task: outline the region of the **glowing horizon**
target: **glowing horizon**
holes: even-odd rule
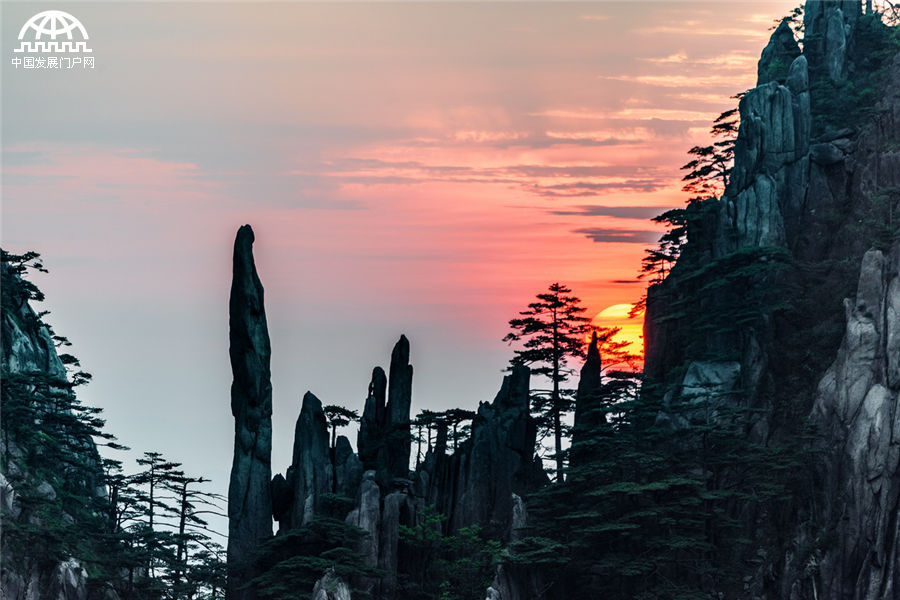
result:
[[[372,365],[386,363],[395,338],[408,334],[415,368],[414,410],[476,405],[493,397],[512,350],[502,342],[509,321],[552,281],[567,284],[592,314],[638,301],[645,286],[637,277],[643,253],[662,233],[649,217],[684,203],[679,171],[691,146],[706,143],[713,118],[736,104],[732,96],[754,85],[757,59],[774,20],[790,11],[796,2],[764,3],[356,3],[62,3],[87,29],[98,68],[83,72],[32,72],[3,65],[3,244],[12,251],[38,250],[52,273],[38,276],[56,331],[67,336],[94,382],[84,390],[84,402],[103,407],[111,429],[137,451],[159,449],[183,461],[204,447],[197,469],[225,481],[232,434],[228,399],[227,310],[231,248],[237,227],[252,223],[272,340],[276,470],[289,461],[290,440],[301,394],[309,388],[326,401],[361,409]],[[4,43],[14,43],[20,26],[37,10],[27,2],[2,4]],[[606,314],[604,322],[617,325],[636,343],[634,324]],[[158,431],[173,432],[159,447]]]

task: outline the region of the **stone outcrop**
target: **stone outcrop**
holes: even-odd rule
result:
[[[404,334],[394,346],[391,356],[387,406],[386,410],[385,453],[384,461],[387,472],[393,478],[406,478],[409,473],[409,467],[411,443],[410,414],[412,395],[412,383],[413,369],[409,362],[410,358],[410,345]]]
[[[767,45],[763,50],[758,65],[758,75],[757,86],[773,81],[782,82],[787,78],[789,67],[801,52],[790,26],[790,20],[785,18],[780,23],[771,37]]]
[[[875,249],[863,256],[856,301],[846,300],[846,332],[834,362],[820,382],[811,416],[829,442],[829,453],[826,460],[825,522],[829,525],[827,536],[838,542],[825,546],[818,561],[821,585],[818,597],[824,600],[850,599],[871,600],[900,597],[900,434],[900,246],[899,242],[886,255]]]
[[[501,563],[497,568],[496,575],[491,585],[486,591],[485,600],[535,600],[543,597],[546,588],[541,579],[541,573],[537,570]]]
[[[374,367],[358,431],[358,456],[345,436],[338,436],[334,448],[329,448],[328,429],[321,403],[310,391],[305,395],[296,425],[292,463],[285,476],[278,474],[265,487],[271,495],[271,515],[280,523],[279,534],[304,526],[319,515],[334,517],[323,510],[323,497],[332,494],[350,499],[354,506],[346,513],[345,522],[366,532],[357,549],[364,565],[381,571],[380,578],[356,577],[352,585],[382,599],[395,599],[406,552],[401,537],[401,526],[413,527],[423,523],[429,504],[445,516],[446,534],[477,523],[495,537],[509,542],[526,522],[525,497],[546,479],[540,461],[533,456],[537,427],[529,412],[529,370],[522,366],[515,367],[492,403],[482,403],[472,425],[471,435],[454,454],[447,454],[447,428],[438,431],[437,443],[417,470],[410,471],[412,379],[409,339],[402,335],[391,352],[389,378],[381,367]],[[326,578],[318,582],[316,594],[323,594]]]
[[[351,600],[351,595],[349,586],[334,573],[334,569],[330,569],[321,579],[317,581],[313,589],[312,600]]]
[[[361,482],[364,471],[364,467],[358,456],[355,454],[348,438],[344,436],[338,436],[334,452],[335,475],[334,480],[334,490],[338,495],[349,498],[354,498]]]
[[[576,395],[574,419],[574,427],[572,437],[572,455],[571,462],[572,466],[577,466],[585,452],[582,447],[585,442],[586,434],[594,430],[604,422],[602,395],[602,361],[598,346],[597,335],[594,331],[589,345],[585,362],[581,370]]]
[[[869,52],[879,25],[860,11],[860,2],[828,0],[806,2],[803,51],[799,53],[784,22],[777,28],[759,62],[758,85],[743,96],[731,179],[711,215],[689,232],[689,241],[669,278],[647,292],[645,379],[663,388],[667,403],[705,396],[746,409],[753,415],[747,434],[757,442],[774,446],[796,436],[807,413],[819,436],[817,447],[826,456],[811,467],[819,484],[810,507],[795,507],[796,532],[784,531],[783,551],[760,550],[759,576],[745,587],[754,597],[799,600],[851,598],[857,600],[900,597],[897,580],[900,493],[898,489],[897,380],[891,373],[900,358],[897,336],[896,291],[898,249],[890,238],[900,206],[900,59],[897,53],[875,72]],[[737,255],[756,273],[735,296],[718,287],[715,297],[700,290],[711,281],[695,274],[716,260],[722,265]],[[709,326],[718,310],[731,308],[764,289],[781,293],[772,307],[723,333]],[[841,96],[869,87],[875,91],[868,104],[847,106]],[[704,320],[689,322],[678,314],[688,304],[699,306]],[[859,272],[857,299],[842,307],[839,300],[849,294]],[[766,270],[766,261],[780,255],[785,268]]]
[[[322,403],[310,392],[305,395],[295,431],[293,460],[285,476],[276,475],[267,487],[271,494],[271,513],[280,524],[279,534],[298,528],[320,515],[335,518],[323,510],[322,499],[331,493],[351,499],[353,506],[345,515],[345,522],[365,532],[357,549],[364,565],[382,572],[377,578],[359,576],[350,583],[378,598],[396,599],[406,562],[417,560],[403,544],[400,527],[423,524],[429,505],[445,516],[445,534],[476,523],[497,539],[511,541],[527,519],[525,501],[529,494],[546,480],[540,461],[534,455],[536,425],[529,412],[529,369],[515,366],[492,403],[482,403],[472,424],[471,435],[453,454],[447,454],[447,428],[438,431],[437,443],[417,469],[410,471],[410,420],[412,381],[409,340],[402,335],[391,352],[390,377],[379,366],[373,370],[358,434],[359,455],[355,454],[347,437],[339,436],[331,449]],[[326,576],[316,585],[315,597],[330,598],[342,589]]]
[[[805,56],[795,56],[787,68],[784,83],[760,76],[760,84],[746,93],[739,102],[740,128],[735,147],[735,158],[730,182],[722,201],[714,256],[719,257],[745,246],[781,246],[785,244],[799,215],[801,208],[795,194],[805,183],[811,126],[810,98],[808,87],[808,63]],[[783,53],[778,60],[783,60],[794,53]],[[773,42],[784,26],[784,22],[773,36]],[[765,56],[760,62],[760,70],[765,69]]]
[[[357,442],[359,453],[359,457],[365,469],[377,469],[379,449],[383,434],[382,430],[386,421],[386,399],[387,377],[383,369],[376,366],[373,370],[361,419]]]
[[[410,348],[408,339],[402,334],[392,351],[388,378],[381,367],[374,367],[361,419],[357,442],[360,460],[364,469],[376,471],[381,487],[390,487],[396,479],[401,488],[409,475],[411,440],[410,413],[412,398],[412,384],[413,368],[410,364]]]
[[[270,346],[264,306],[263,287],[257,274],[252,251],[254,233],[248,224],[238,230],[234,246],[232,283],[229,307],[230,341],[229,351],[233,375],[231,390],[231,407],[235,422],[234,454],[228,496],[229,535],[228,542],[228,600],[251,600],[256,596],[251,590],[241,588],[252,575],[250,561],[259,543],[272,536],[271,457],[271,438],[272,390],[270,378]]]
[[[833,81],[839,81],[846,76],[848,68],[848,53],[854,40],[854,27],[861,13],[861,3],[853,0],[827,0],[825,1],[808,1],[805,5],[803,22],[805,32],[804,36],[806,47],[804,52],[813,60],[823,65],[825,73]]]
[[[324,494],[331,493],[333,489],[333,466],[330,459],[328,429],[322,403],[313,393],[307,392],[303,398],[301,409],[296,425],[291,466],[288,470],[287,482],[293,491],[291,510],[287,528],[297,527],[309,523],[321,510],[321,500]]]
[[[447,515],[450,532],[477,523],[497,539],[509,541],[514,533],[515,496],[524,497],[547,480],[540,462],[534,455],[536,424],[529,411],[529,389],[530,372],[526,366],[514,366],[510,375],[505,377],[500,390],[492,403],[481,403],[472,424],[471,437],[460,445],[459,449],[450,456],[442,454],[447,442],[438,442],[436,453],[427,456],[422,470],[427,476],[426,503],[437,507],[440,512]]]
[[[356,506],[347,517],[346,522],[361,529],[368,534],[360,541],[359,552],[365,566],[370,567],[377,567],[379,562],[381,507],[381,493],[375,478],[376,474],[374,470],[364,472],[359,492],[359,498]],[[370,580],[360,582],[361,586],[365,591],[370,592],[376,585],[378,581]]]

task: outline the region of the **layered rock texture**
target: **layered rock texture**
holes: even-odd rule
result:
[[[816,436],[815,491],[781,520],[797,525],[777,544],[761,543],[759,576],[745,586],[751,597],[870,600],[900,597],[900,550],[898,466],[898,362],[897,216],[900,212],[900,61],[895,34],[874,15],[863,14],[860,2],[814,1],[806,3],[802,52],[786,22],[776,29],[759,62],[758,85],[740,98],[740,126],[731,178],[721,199],[705,204],[705,212],[688,225],[688,241],[669,278],[649,289],[645,329],[647,386],[670,402],[705,394],[748,409],[752,416],[747,435],[764,445],[786,443],[809,422]]]
[[[229,351],[233,375],[231,390],[231,408],[235,421],[234,455],[228,497],[229,534],[228,543],[228,600],[253,599],[254,591],[242,588],[252,575],[251,559],[260,542],[272,536],[271,457],[271,433],[272,391],[270,377],[270,347],[264,306],[263,289],[255,267],[252,250],[255,235],[248,224],[239,229],[234,245],[233,264],[233,277],[229,307],[230,341]]]

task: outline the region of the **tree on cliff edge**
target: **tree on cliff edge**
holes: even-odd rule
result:
[[[331,439],[330,446],[333,450],[336,446],[336,432],[338,428],[346,426],[353,422],[358,422],[360,417],[358,412],[339,405],[326,405],[323,409],[327,422],[331,429]]]
[[[552,283],[546,293],[536,294],[537,301],[529,304],[528,309],[519,313],[523,317],[511,319],[509,323],[512,331],[502,339],[510,343],[524,340],[522,349],[516,351],[511,363],[515,365],[522,364],[530,366],[533,373],[543,375],[552,381],[552,389],[536,392],[534,410],[540,414],[547,428],[553,431],[557,481],[561,478],[564,465],[564,455],[562,451],[563,423],[562,416],[571,409],[571,398],[561,390],[560,384],[568,380],[572,370],[567,368],[568,358],[583,358],[585,354],[585,337],[590,328],[589,319],[583,316],[586,309],[580,305],[580,299],[570,294],[572,290],[560,283]]]

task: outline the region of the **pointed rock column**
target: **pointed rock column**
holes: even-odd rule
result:
[[[228,495],[229,534],[227,554],[228,578],[226,596],[228,600],[254,600],[255,592],[239,589],[253,576],[251,558],[259,543],[272,536],[271,467],[271,432],[272,394],[270,378],[270,346],[263,300],[263,287],[257,275],[252,252],[254,233],[248,224],[238,230],[235,242],[233,260],[233,278],[229,305],[230,347],[229,352],[233,375],[231,391],[231,407],[235,422],[234,456]]]
[[[572,467],[581,462],[585,455],[585,450],[581,446],[592,431],[606,419],[600,410],[602,406],[602,361],[598,346],[597,333],[593,332],[585,363],[581,369],[579,383],[577,388],[572,443]]]
[[[515,495],[522,497],[537,488],[533,472],[536,424],[529,411],[530,370],[525,365],[516,365],[504,379],[500,390],[492,403],[481,403],[472,425],[471,435],[450,458],[449,480],[439,481],[438,486],[441,490],[435,499],[435,504],[449,516],[449,529],[454,532],[477,523],[490,536],[508,543],[513,533]],[[452,506],[443,498],[452,493]]]
[[[307,392],[304,396],[300,413],[296,424],[291,471],[291,481],[287,482],[293,487],[293,496],[294,500],[290,517],[290,527],[295,528],[310,522],[321,509],[321,499],[323,495],[331,492],[333,483],[333,470],[329,453],[329,441],[327,424],[321,401],[312,392]]]
[[[409,463],[411,447],[411,436],[410,417],[413,369],[409,362],[410,354],[409,340],[402,334],[392,351],[388,392],[387,412],[388,428],[387,449],[388,461],[387,465],[390,475],[396,478],[407,478],[409,473]]]
[[[358,434],[357,443],[360,458],[366,470],[376,470],[378,466],[378,460],[379,448],[383,445],[382,432],[385,423],[387,376],[382,368],[376,366],[373,370],[372,376]]]

